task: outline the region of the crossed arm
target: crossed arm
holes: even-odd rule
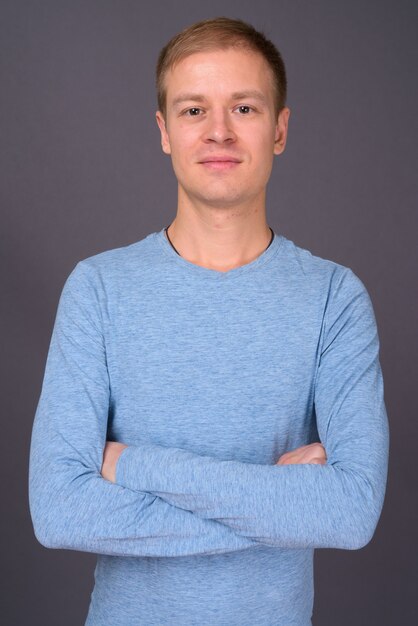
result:
[[[383,503],[386,480],[388,453],[388,422],[383,397],[383,380],[378,357],[379,341],[371,302],[363,283],[349,270],[342,275],[329,304],[325,320],[320,362],[315,380],[315,411],[320,443],[289,452],[276,462],[280,467],[223,460],[161,445],[143,444],[116,449],[117,457],[115,465],[110,471],[116,483],[131,489],[145,490],[173,505],[205,519],[220,522],[242,537],[276,547],[331,547],[353,549],[362,547],[370,541],[378,521]],[[317,445],[326,449],[327,463],[318,462]]]
[[[106,442],[109,401],[109,383],[104,340],[100,327],[101,314],[94,269],[81,261],[68,279],[60,299],[32,434],[29,473],[29,503],[36,536],[45,547],[73,549],[122,556],[175,556],[218,553],[250,548],[262,544],[278,547],[325,547],[360,548],[369,541],[379,518],[385,491],[388,454],[388,424],[383,398],[383,383],[378,356],[379,345],[373,310],[367,293],[359,280],[345,272],[328,308],[315,387],[315,410],[320,441],[326,451],[327,463],[321,462],[315,446],[286,453],[273,466],[225,461],[179,449],[147,444],[135,446]]]
[[[326,452],[324,447],[319,441],[314,443],[299,447],[280,456],[275,465],[307,464],[319,464],[324,465],[326,462]],[[103,462],[101,470],[101,475],[107,480],[114,483],[116,482],[116,468],[118,460],[123,450],[128,446],[125,444],[118,442],[107,441],[105,447],[103,455]]]

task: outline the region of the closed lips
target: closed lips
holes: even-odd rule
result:
[[[208,157],[199,162],[202,162],[200,163],[213,162],[240,162],[238,158],[232,157],[223,156],[221,157]]]

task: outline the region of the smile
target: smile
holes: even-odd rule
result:
[[[240,162],[236,160],[230,160],[224,159],[226,160],[209,160],[199,163],[204,166],[208,169],[218,171],[229,170],[234,168],[238,166]]]

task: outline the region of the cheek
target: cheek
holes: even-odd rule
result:
[[[193,162],[193,160],[196,154],[196,142],[193,137],[192,138],[188,132],[187,137],[185,134],[180,137],[172,136],[170,141],[171,145],[171,155],[173,162],[180,164],[184,162],[184,164]]]
[[[274,157],[274,138],[269,135],[265,135],[264,137],[259,136],[257,142],[253,147],[253,157],[254,175],[262,184],[266,184],[270,176],[272,169]]]
[[[259,135],[256,142],[252,141],[252,148],[250,151],[253,163],[257,164],[257,170],[260,171],[270,167],[273,159],[274,141],[271,136],[267,136],[263,137]]]
[[[246,132],[240,134],[241,143],[248,148],[249,152],[253,154],[257,159],[261,160],[270,159],[270,152],[273,153],[274,141],[274,129],[267,128],[258,126],[256,126],[246,129]]]
[[[172,144],[171,156],[172,166],[177,179],[186,181],[185,180],[193,176],[193,171],[192,167],[193,159],[193,153],[191,149],[183,143],[179,144],[176,143]]]
[[[189,144],[189,134],[185,128],[183,128],[181,124],[176,124],[174,129],[172,128],[169,134],[171,144],[173,151],[180,152]]]

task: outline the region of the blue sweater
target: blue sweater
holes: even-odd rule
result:
[[[36,537],[43,546],[98,553],[95,580],[86,624],[90,626],[310,626],[313,606],[313,556],[315,548],[360,549],[370,541],[381,513],[386,485],[389,435],[379,354],[379,341],[373,308],[366,288],[350,268],[318,257],[277,233],[269,247],[254,261],[224,273],[191,263],[174,252],[162,229],[131,245],[97,254],[79,262],[67,279],[60,298],[32,433],[29,469],[29,503]],[[282,453],[315,441],[323,442],[328,456],[327,464],[274,465]],[[100,474],[105,440],[127,443],[116,465],[116,484],[106,480]]]

